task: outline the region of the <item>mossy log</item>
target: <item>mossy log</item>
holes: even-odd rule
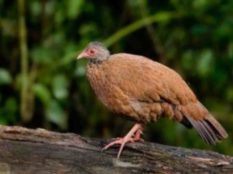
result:
[[[116,158],[118,147],[117,147],[101,153],[101,149],[106,142],[105,140],[81,137],[81,136],[71,133],[58,133],[49,131],[42,129],[30,129],[14,126],[15,127],[1,126],[0,129],[0,173],[34,174],[39,173],[48,174],[57,173],[62,174],[64,173],[75,174],[79,173],[84,174],[98,173],[103,174],[117,174],[132,173],[136,174],[147,173],[164,173],[168,174],[179,173],[225,173],[233,174],[233,157],[223,155],[218,153],[207,151],[182,148],[178,147],[173,147],[154,143],[144,142],[129,144],[126,146],[120,159],[118,161]]]

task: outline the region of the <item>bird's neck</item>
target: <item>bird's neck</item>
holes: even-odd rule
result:
[[[108,60],[110,56],[106,57],[108,58],[100,59],[91,59],[89,60],[89,64],[100,64]]]
[[[104,61],[103,60],[91,59],[89,60],[89,64],[100,64]]]

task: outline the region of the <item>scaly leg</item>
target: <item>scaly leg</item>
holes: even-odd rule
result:
[[[143,133],[143,126],[141,129],[137,129],[139,130],[135,133],[134,138],[134,142],[137,141],[139,141],[144,142],[144,141],[141,137],[141,136]]]
[[[120,144],[121,145],[117,156],[118,160],[124,147],[126,143],[130,142],[134,142],[139,141],[142,139],[140,138],[142,133],[143,127],[141,124],[137,123],[138,124],[135,124],[127,134],[127,135],[114,141],[110,143],[105,146],[104,147],[102,150],[106,150],[112,146],[118,144]]]

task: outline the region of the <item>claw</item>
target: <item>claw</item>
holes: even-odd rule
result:
[[[123,151],[123,149],[126,143],[130,142],[132,143],[137,141],[141,141],[142,140],[141,138],[142,130],[143,128],[141,124],[135,124],[125,137],[119,138],[113,141],[106,145],[102,148],[102,151],[106,150],[111,147],[115,145],[120,145],[120,148],[118,152],[117,158],[119,159],[122,151]]]

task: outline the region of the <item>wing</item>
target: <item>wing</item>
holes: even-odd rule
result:
[[[188,103],[197,101],[196,97],[188,86],[180,76],[180,75],[171,69],[157,62],[155,62],[144,57],[128,54],[116,54],[111,57],[111,62],[112,66],[108,66],[111,68],[106,72],[109,72],[108,77],[111,82],[117,84],[121,89],[125,93],[132,98],[136,100],[143,101],[166,101],[169,103],[176,105],[185,105]]]

